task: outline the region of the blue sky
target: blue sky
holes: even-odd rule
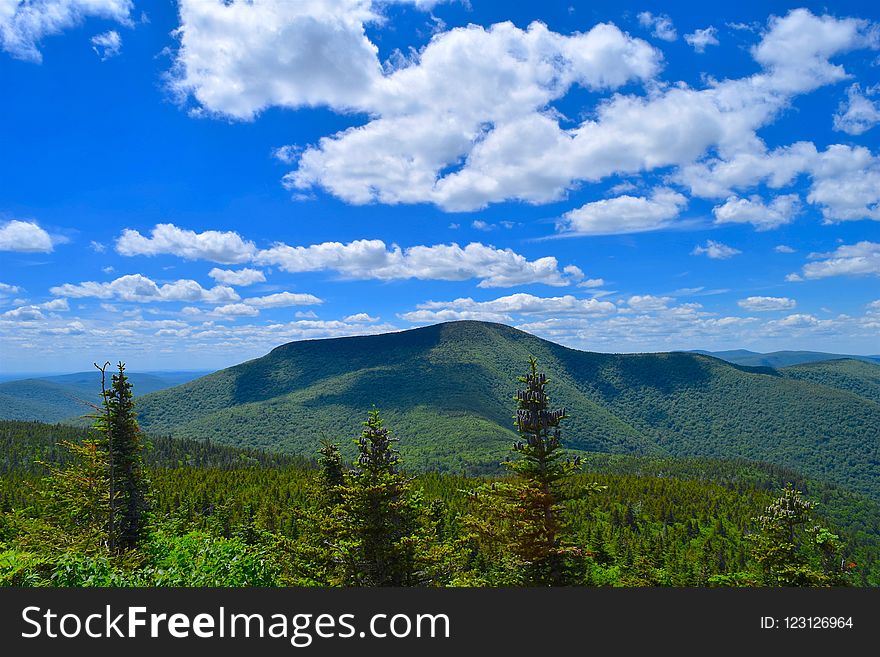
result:
[[[263,2],[61,0],[4,5],[0,12],[0,80],[5,91],[0,110],[0,332],[3,373],[87,370],[93,361],[125,359],[131,369],[208,369],[242,362],[290,340],[381,332],[458,319],[500,321],[579,349],[621,352],[685,349],[810,349],[851,353],[880,353],[880,10],[866,2],[810,3],[639,3],[367,1]]]

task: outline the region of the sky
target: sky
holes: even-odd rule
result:
[[[606,352],[803,349],[862,354],[880,354],[880,8],[873,2],[746,2],[736,3],[371,0],[232,1],[0,0],[0,373],[83,371],[97,362],[124,360],[131,370],[213,369],[255,358],[288,341],[385,332],[462,319],[502,322],[573,348]]]

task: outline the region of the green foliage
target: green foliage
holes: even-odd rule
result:
[[[754,558],[760,569],[761,583],[766,586],[819,586],[842,585],[847,583],[844,561],[841,557],[841,546],[839,537],[826,528],[810,524],[815,505],[802,497],[801,493],[788,484],[780,496],[767,506],[763,514],[755,519],[758,525],[758,531],[749,537],[752,541]]]

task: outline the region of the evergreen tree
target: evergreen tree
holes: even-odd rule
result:
[[[342,458],[337,445],[329,441],[324,441],[318,451],[320,455],[318,461],[320,469],[320,480],[323,487],[322,495],[327,502],[334,503],[341,501],[341,488],[345,482],[345,475]]]
[[[63,466],[41,463],[50,470],[41,487],[46,513],[54,535],[45,537],[57,549],[73,550],[85,554],[97,554],[107,550],[107,528],[109,520],[109,472],[106,452],[100,446],[96,440],[86,439],[79,443],[64,441],[58,443],[68,455],[67,463]]]
[[[345,535],[335,546],[342,556],[342,584],[352,586],[405,586],[417,584],[420,579],[415,567],[415,547],[418,540],[418,510],[410,495],[410,480],[398,470],[399,454],[392,446],[397,441],[384,426],[379,411],[374,409],[370,412],[361,435],[356,441],[359,455],[354,470],[347,475],[345,484],[341,489],[342,502],[341,507]]]
[[[521,438],[512,445],[518,458],[505,460],[504,465],[516,475],[515,481],[497,482],[476,491],[477,510],[468,520],[468,524],[481,548],[497,566],[491,584],[565,585],[583,580],[584,550],[564,543],[562,537],[565,521],[563,504],[568,496],[562,484],[579,469],[580,458],[570,459],[562,449],[560,424],[566,417],[565,409],[550,410],[550,396],[546,392],[549,381],[544,373],[539,372],[536,359],[530,357],[530,371],[517,379],[526,386],[513,397],[517,404],[515,424]],[[582,495],[587,495],[601,488],[593,483],[581,488]]]
[[[826,586],[845,585],[847,581],[840,556],[842,547],[838,537],[827,529],[819,526],[809,526],[816,505],[802,497],[800,492],[787,483],[780,497],[767,507],[762,515],[754,519],[758,524],[759,530],[757,534],[750,536],[753,546],[753,557],[760,570],[761,583],[766,586]]]
[[[107,389],[105,375],[109,362],[100,367],[96,364],[102,375],[102,409],[93,416],[96,420],[95,426],[103,435],[100,445],[106,451],[109,470],[109,546],[112,551],[126,550],[135,546],[143,535],[148,507],[148,484],[144,470],[142,455],[143,446],[134,408],[132,386],[124,372],[125,365],[120,361],[117,366],[118,372],[111,377],[111,386]]]

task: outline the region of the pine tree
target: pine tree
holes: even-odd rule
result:
[[[345,475],[342,458],[336,444],[325,440],[318,451],[320,455],[318,461],[320,469],[320,480],[323,487],[322,496],[326,502],[333,504],[341,501],[341,488],[345,482]]]
[[[111,386],[107,389],[105,375],[109,362],[102,367],[95,365],[102,373],[102,406],[99,412],[92,416],[96,419],[95,427],[104,435],[99,444],[106,453],[109,470],[109,502],[108,543],[112,552],[133,548],[143,536],[148,508],[148,484],[143,465],[142,454],[143,446],[134,408],[132,387],[124,371],[125,365],[120,361],[117,366],[118,372],[111,377]]]

